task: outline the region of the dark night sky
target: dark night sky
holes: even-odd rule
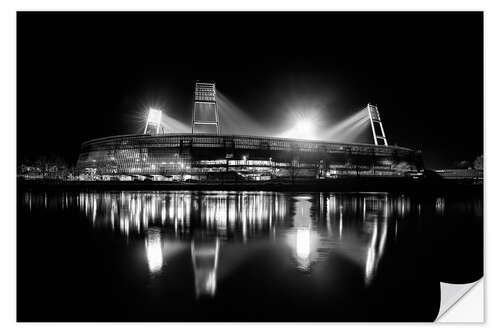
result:
[[[295,100],[321,104],[324,119],[332,124],[363,108],[369,102],[378,105],[390,143],[422,150],[427,168],[450,167],[457,160],[472,160],[483,152],[483,13],[169,13],[19,13],[18,18],[18,90],[18,159],[54,154],[62,156],[75,164],[81,142],[97,137],[132,133],[138,128],[136,117],[142,106],[153,101],[161,103],[175,118],[188,122],[190,118],[193,88],[196,80],[216,81],[218,89],[257,121],[277,126],[286,116],[286,105]]]

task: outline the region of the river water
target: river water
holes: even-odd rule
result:
[[[22,192],[18,193],[17,260],[17,308],[19,321],[433,321],[438,314],[440,301],[440,281],[451,283],[468,283],[483,276],[483,198],[419,196],[384,193],[318,193],[194,191]]]

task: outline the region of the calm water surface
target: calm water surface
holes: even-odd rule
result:
[[[483,207],[481,198],[416,197],[383,193],[315,193],[155,191],[126,192],[20,192],[18,199],[18,320],[25,321],[386,321],[433,321],[438,313],[440,300],[439,282],[466,283],[477,280],[483,273]]]

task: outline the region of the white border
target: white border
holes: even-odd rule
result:
[[[0,135],[2,163],[0,164],[2,179],[0,206],[2,215],[0,237],[1,272],[0,307],[1,331],[64,332],[109,331],[132,332],[144,329],[160,331],[171,330],[202,330],[206,332],[252,332],[256,330],[270,330],[285,329],[289,331],[304,331],[312,329],[326,333],[339,328],[348,331],[367,330],[385,333],[389,331],[400,332],[402,328],[407,332],[415,331],[441,329],[457,332],[487,328],[499,331],[499,316],[494,314],[500,308],[497,297],[486,297],[486,325],[384,324],[257,324],[250,325],[234,324],[53,324],[15,324],[15,292],[15,194],[15,133],[16,123],[15,84],[16,80],[15,43],[16,10],[368,10],[485,10],[485,149],[486,177],[485,220],[486,249],[485,280],[487,295],[498,295],[499,268],[497,264],[499,251],[500,221],[499,211],[491,209],[498,201],[499,176],[500,166],[498,154],[498,147],[500,140],[499,112],[500,80],[499,64],[500,60],[500,28],[499,1],[428,0],[410,1],[383,0],[373,1],[320,1],[316,0],[296,1],[255,0],[243,2],[215,0],[206,1],[198,0],[181,0],[174,2],[148,0],[134,1],[83,0],[69,1],[58,0],[34,1],[19,1],[3,0],[0,4],[0,34],[1,38],[0,99],[2,117]],[[493,309],[493,315],[488,316],[488,309]]]

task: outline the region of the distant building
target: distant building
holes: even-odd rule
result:
[[[471,181],[477,183],[483,183],[483,169],[442,169],[440,170],[435,170],[433,171],[442,178],[446,180],[463,181]]]
[[[68,179],[72,178],[72,170],[65,164],[58,161],[37,161],[31,163],[27,162],[20,164],[18,168],[18,176],[27,179]]]

